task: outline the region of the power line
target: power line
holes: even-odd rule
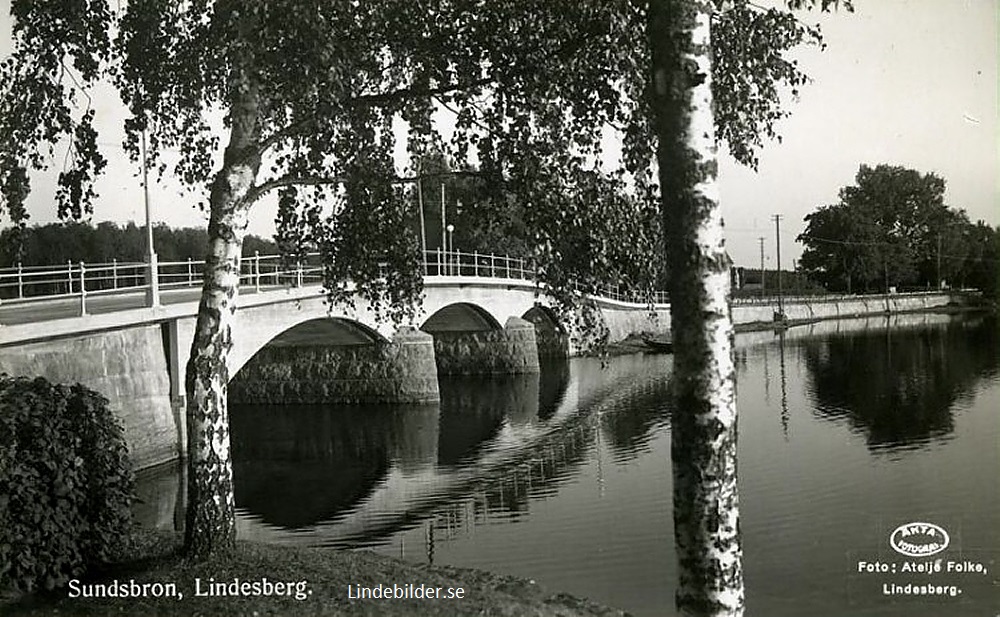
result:
[[[762,295],[765,288],[764,259],[764,244],[765,238],[761,235],[758,239],[760,247],[760,264],[761,280],[761,289]]]
[[[811,236],[806,241],[816,241],[824,243],[848,246],[872,246],[876,247],[885,246],[893,246],[892,242],[867,242],[859,241],[841,240]],[[1000,258],[993,259],[984,257],[973,257],[957,255],[941,254],[941,259],[981,261],[1000,261]]]

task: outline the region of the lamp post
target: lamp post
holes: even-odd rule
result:
[[[446,236],[447,226],[446,206],[445,197],[445,186],[443,182],[440,184],[441,196],[441,244],[445,252],[447,252]]]
[[[446,228],[447,233],[446,246],[446,251],[450,253],[454,253],[453,238],[454,225],[448,224]],[[452,263],[454,263],[454,255],[452,258]],[[450,273],[454,274],[454,271],[450,272]]]
[[[421,262],[423,265],[424,274],[427,274],[427,247],[425,223],[424,205],[422,191],[421,172],[418,167],[417,189],[418,197],[418,207],[420,228],[421,246]]]
[[[145,207],[147,246],[147,275],[148,287],[146,291],[146,302],[148,307],[156,307],[160,305],[160,298],[158,280],[158,269],[157,256],[154,249],[151,219],[151,211],[146,154],[146,137],[144,128],[141,134],[142,156],[142,171]]]

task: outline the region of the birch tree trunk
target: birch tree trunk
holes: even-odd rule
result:
[[[216,551],[231,548],[235,541],[235,516],[227,396],[229,374],[227,361],[232,345],[232,326],[237,305],[242,243],[248,219],[248,206],[244,200],[256,177],[260,162],[256,147],[259,136],[258,115],[259,103],[256,89],[243,71],[235,80],[231,108],[232,128],[222,167],[212,185],[210,197],[209,243],[202,291],[192,349],[186,371],[188,456],[188,501],[185,530],[185,550],[193,558],[202,558]]]
[[[675,540],[679,562],[679,583],[676,602],[680,614],[696,616],[743,615],[744,599],[737,491],[737,438],[734,365],[732,355],[733,329],[729,306],[729,259],[724,249],[723,226],[719,205],[713,103],[711,88],[710,4],[709,0],[650,0],[647,29],[652,58],[653,119],[658,141],[657,154],[668,264],[671,272],[671,314],[674,342],[675,403],[672,414],[673,505]]]

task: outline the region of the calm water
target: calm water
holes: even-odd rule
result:
[[[370,550],[415,561],[486,569],[534,579],[552,590],[580,595],[642,615],[672,615],[676,570],[672,536],[669,415],[670,356],[639,355],[614,358],[606,368],[587,358],[547,366],[540,377],[442,380],[440,405],[367,408],[237,407],[232,416],[240,536],[275,542]],[[780,337],[770,332],[742,335],[737,339],[741,503],[748,615],[992,615],[1000,613],[1000,532],[1000,386],[996,322],[980,318],[909,317],[831,322],[795,329]],[[936,523],[949,532],[952,545],[936,559],[983,563],[985,574],[885,574],[858,572],[858,561],[906,562],[887,542],[896,526],[915,521]],[[175,476],[148,477],[149,502],[142,516],[164,526],[176,523],[177,481]],[[960,586],[961,595],[924,598],[883,595],[883,584],[910,582]]]

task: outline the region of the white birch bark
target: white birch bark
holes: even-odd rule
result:
[[[213,182],[210,198],[209,242],[202,293],[191,352],[186,374],[188,452],[188,501],[185,532],[185,550],[191,557],[199,558],[232,547],[235,541],[235,511],[227,398],[229,376],[228,356],[232,346],[232,329],[238,298],[241,249],[247,223],[249,205],[244,201],[255,180],[260,162],[256,149],[259,134],[257,90],[243,73],[235,79],[231,108],[232,128],[222,167]]]
[[[719,199],[713,105],[711,87],[710,2],[703,0],[650,0],[648,29],[652,58],[653,118],[658,140],[658,160],[671,287],[671,304],[674,347],[675,400],[672,415],[672,450],[675,541],[679,560],[678,610],[684,615],[730,616],[743,614],[744,600],[737,489],[737,437],[734,364],[732,354],[733,327],[729,308],[729,259],[725,252]]]

